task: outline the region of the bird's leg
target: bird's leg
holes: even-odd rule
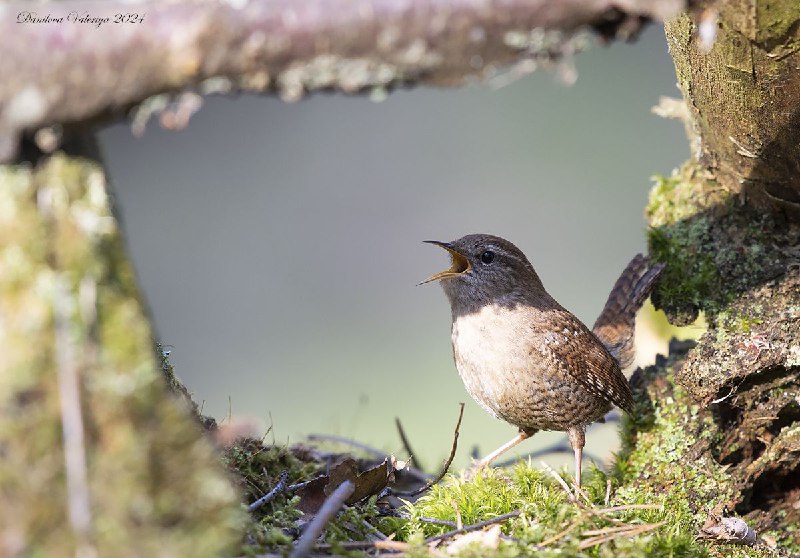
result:
[[[482,468],[489,465],[506,452],[533,435],[538,430],[520,430],[520,433],[514,438],[501,446],[474,464],[472,468],[472,472],[473,474]]]
[[[568,433],[570,444],[574,451],[575,461],[575,480],[578,490],[580,490],[581,484],[582,455],[582,451],[585,444],[585,427],[581,425],[573,427],[568,430]]]

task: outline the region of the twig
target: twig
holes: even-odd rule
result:
[[[412,448],[409,440],[400,421],[399,417],[395,417],[395,421],[400,438],[405,450],[411,459],[412,455],[417,469],[424,471],[425,469],[422,464],[418,458],[418,454],[414,452]]]
[[[91,550],[89,536],[92,520],[86,454],[84,427],[80,397],[81,391],[76,343],[71,329],[75,327],[72,307],[74,301],[71,295],[67,278],[66,274],[57,276],[52,300],[55,331],[54,335],[55,341],[54,347],[64,452],[66,479],[68,520],[81,550]]]
[[[462,529],[463,527],[463,523],[461,513],[458,504],[455,500],[452,500],[452,507],[454,508],[456,519],[456,529]]]
[[[373,540],[390,540],[391,537],[388,536],[370,523],[366,519],[362,519],[362,527],[366,528]]]
[[[302,558],[308,555],[314,547],[318,538],[322,533],[328,524],[344,505],[346,500],[352,495],[355,490],[355,483],[345,479],[325,501],[317,514],[314,518],[308,525],[292,551],[289,558]]]
[[[407,543],[390,539],[378,541],[347,541],[334,544],[325,543],[316,545],[314,549],[325,552],[336,549],[347,550],[361,550],[368,551],[373,549],[406,552],[412,551],[413,547]],[[442,554],[430,549],[428,550],[435,556],[443,556]]]
[[[604,506],[608,507],[610,502],[611,490],[612,483],[610,478],[607,478],[606,483],[606,492],[604,502]]]
[[[407,492],[403,491],[392,491],[392,494],[411,497],[416,496],[424,492],[442,480],[447,473],[454,459],[456,453],[459,434],[464,411],[464,405],[463,401],[460,405],[460,411],[457,423],[454,431],[454,435],[452,447],[450,455],[444,464],[440,474],[435,478],[429,481],[422,487],[416,490]]]
[[[638,529],[642,525],[630,524],[625,524],[625,525],[613,527],[607,527],[596,529],[587,530],[582,532],[581,535],[588,536],[608,535],[609,534],[620,533],[636,529]]]
[[[586,505],[577,499],[576,504],[580,509],[593,516],[604,520],[609,521],[617,525],[629,525],[628,523],[612,517],[608,517],[604,515],[598,511]]]
[[[539,547],[545,547],[559,540],[571,532],[579,525],[582,518],[579,518],[574,521],[566,528],[557,534],[545,540],[538,544]]]
[[[581,487],[574,483],[573,482],[573,486],[575,490],[576,496],[579,495],[583,497],[589,507],[593,505],[588,495],[583,491]]]
[[[283,470],[280,474],[278,482],[272,490],[265,495],[258,499],[248,506],[248,511],[252,512],[274,499],[279,494],[285,490],[288,479],[288,470]]]
[[[522,510],[514,510],[514,511],[464,527],[460,529],[456,529],[442,534],[429,537],[424,540],[424,544],[428,544],[446,539],[457,535],[479,530],[487,526],[502,522],[520,515]]]
[[[447,520],[443,520],[435,518],[423,517],[414,518],[421,522],[426,523],[445,526],[453,528],[457,528],[459,526],[455,522]],[[390,517],[395,517],[407,520],[412,520],[412,515],[400,512],[389,514],[385,514]]]
[[[578,546],[581,550],[607,542],[621,536],[635,536],[655,529],[666,524],[666,520],[658,523],[645,524],[641,525],[630,525],[628,529],[621,528],[608,528],[605,534],[592,537],[581,542]],[[591,534],[591,531],[586,532]]]
[[[317,441],[332,442],[350,446],[361,450],[375,458],[382,459],[386,458],[387,454],[370,446],[343,436],[322,434],[310,434],[306,438],[311,441]]]
[[[540,461],[540,463],[549,474],[554,477],[563,488],[568,495],[571,501],[577,501],[576,495],[572,493],[571,489],[569,487],[562,477],[544,461]]]
[[[633,504],[629,505],[624,505],[609,507],[597,510],[594,511],[597,513],[610,513],[618,511],[633,510],[639,509],[640,510],[663,510],[663,505],[655,504]]]

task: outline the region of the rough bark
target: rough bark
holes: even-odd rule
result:
[[[152,336],[117,223],[111,211],[106,178],[97,161],[61,153],[33,163],[0,167],[0,457],[0,556],[216,556],[237,542],[242,520],[238,506],[238,496],[212,448],[184,403],[167,392],[154,356]]]
[[[710,50],[703,45],[694,19],[686,14],[666,24],[667,39],[675,64],[679,83],[689,108],[694,135],[692,146],[694,159],[712,171],[719,184],[730,191],[743,193],[754,202],[769,209],[780,208],[799,216],[800,210],[800,71],[800,4],[792,0],[720,0],[708,9],[707,18],[718,12],[715,41]]]
[[[71,0],[57,3],[0,3],[0,107],[0,162],[10,160],[17,151],[20,133],[52,126],[116,117],[148,99],[137,113],[139,121],[163,110],[173,100],[162,93],[195,92],[200,94],[246,90],[278,94],[286,100],[297,100],[310,90],[331,89],[351,93],[417,84],[456,85],[468,78],[485,76],[517,61],[555,58],[575,50],[569,36],[579,28],[590,26],[606,37],[630,38],[650,19],[662,20],[684,8],[685,0],[417,0],[270,0],[107,2]],[[174,108],[178,119],[198,108],[199,97],[195,94],[182,97],[182,106]],[[129,22],[115,24],[115,15],[135,11],[138,16]]]
[[[647,209],[651,255],[668,265],[653,300],[677,323],[688,323],[703,309],[711,327],[687,355],[663,365],[670,374],[642,373],[637,379],[652,402],[664,397],[686,412],[674,422],[687,433],[686,448],[677,459],[688,468],[704,463],[701,486],[687,497],[691,502],[716,507],[716,512],[741,514],[761,531],[771,530],[778,543],[800,551],[800,537],[796,530],[800,492],[800,223],[800,71],[800,7],[795,0],[721,0],[703,16],[708,21],[717,13],[716,38],[710,51],[701,39],[696,20],[684,14],[666,23],[666,34],[688,111],[688,125],[693,159],[670,177],[657,180]]]

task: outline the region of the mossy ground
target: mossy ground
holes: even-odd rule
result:
[[[508,469],[489,469],[469,479],[462,473],[451,474],[419,499],[401,509],[408,518],[381,516],[373,498],[364,506],[351,507],[329,527],[324,541],[332,543],[366,539],[372,528],[407,544],[406,553],[413,556],[442,555],[449,540],[431,549],[423,539],[452,530],[451,526],[432,524],[431,519],[472,524],[518,510],[520,515],[501,523],[504,537],[496,548],[474,546],[461,549],[458,556],[507,557],[522,556],[639,557],[745,557],[778,556],[778,552],[762,545],[755,548],[709,543],[695,538],[710,512],[731,499],[734,488],[724,467],[698,450],[714,443],[711,414],[692,402],[684,391],[673,383],[673,368],[679,360],[662,358],[657,365],[638,372],[632,381],[637,401],[635,419],[625,418],[622,424],[623,449],[608,473],[593,467],[584,474],[584,488],[590,502],[577,505],[552,475],[537,464],[523,461]],[[296,496],[281,496],[254,517],[249,539],[251,554],[264,550],[279,552],[288,550],[299,516]],[[267,491],[276,480],[279,471],[287,468],[295,479],[319,472],[281,448],[273,448],[259,453],[255,461],[238,449],[229,454],[229,464],[244,471],[243,478],[256,478],[264,469],[256,494]],[[664,523],[641,534],[618,537],[588,546],[597,529]],[[640,505],[658,506],[654,509],[627,509],[605,512],[606,507]],[[611,488],[609,504],[604,502],[609,481]],[[571,478],[571,470],[559,473],[568,482]],[[363,555],[353,550],[348,555]]]

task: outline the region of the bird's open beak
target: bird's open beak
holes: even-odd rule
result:
[[[430,282],[448,278],[456,276],[466,272],[471,268],[470,264],[467,258],[453,248],[450,243],[438,241],[426,240],[425,243],[433,244],[442,247],[450,253],[452,260],[451,267],[448,269],[435,274],[417,284],[420,285]]]

